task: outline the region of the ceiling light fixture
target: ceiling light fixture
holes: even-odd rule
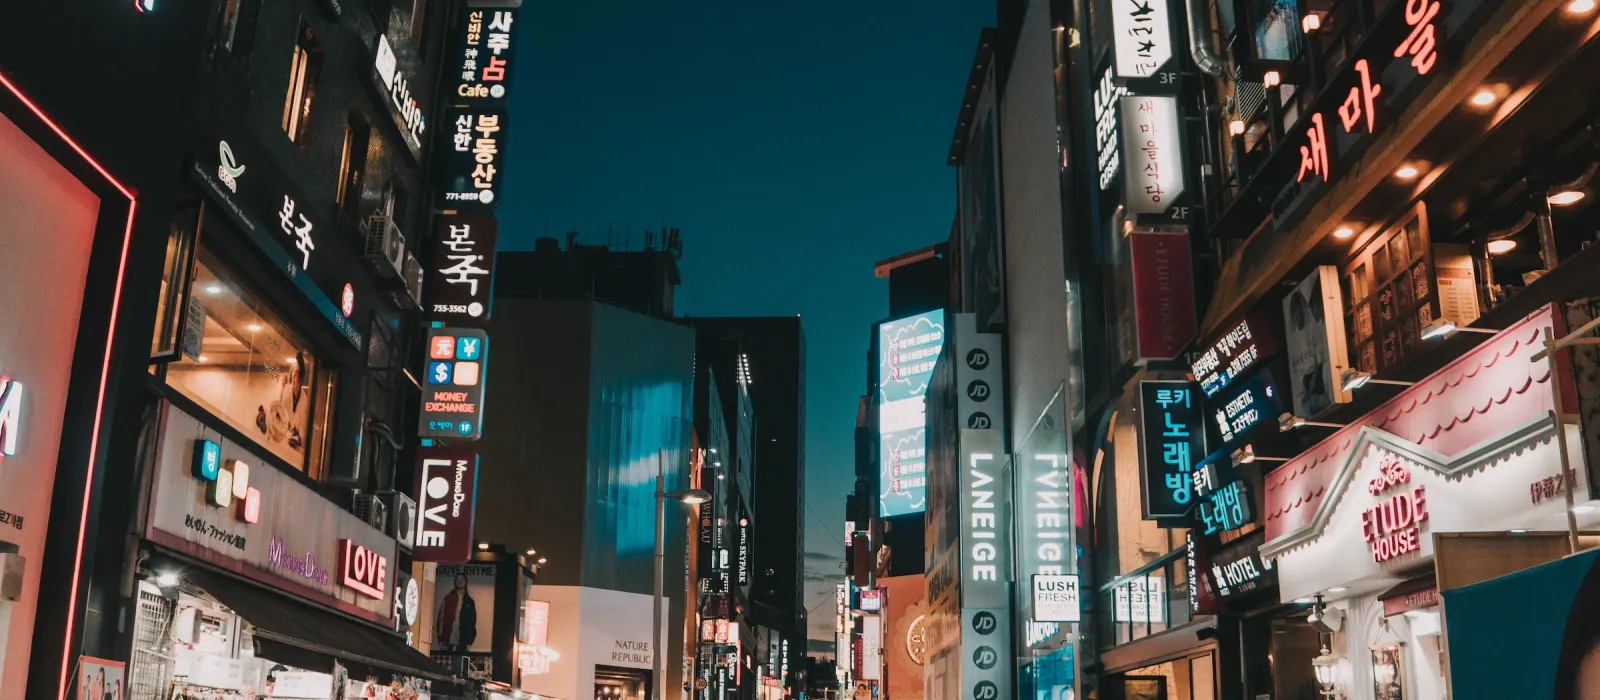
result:
[[[1572,507],[1572,512],[1576,514],[1586,514],[1594,511],[1597,506],[1586,504],[1584,505],[1580,505]]]
[[[1489,254],[1502,254],[1511,251],[1517,247],[1516,241],[1508,239],[1488,241],[1486,249]]]
[[[250,332],[255,333],[259,332],[264,328],[259,324],[249,324],[247,327]]]
[[[1417,177],[1420,173],[1419,169],[1415,166],[1410,164],[1405,164],[1398,168],[1394,173],[1396,177],[1402,180],[1411,180]]]
[[[205,355],[200,355],[197,357],[197,361],[203,363],[208,362],[209,358]]]
[[[1564,206],[1573,204],[1585,198],[1585,193],[1580,190],[1569,190],[1551,194],[1548,198],[1549,204],[1556,206]]]
[[[1343,240],[1351,238],[1355,235],[1354,229],[1348,226],[1343,226],[1333,231],[1332,235],[1337,239]]]
[[[211,284],[204,289],[209,294],[215,295],[220,294],[222,290],[221,286],[215,284]]]
[[[1328,588],[1328,592],[1336,594],[1338,593],[1342,593],[1348,590],[1348,587],[1339,586]]]
[[[1566,6],[1566,12],[1573,15],[1586,14],[1594,10],[1596,6],[1595,0],[1573,0]]]
[[[1482,88],[1472,95],[1470,101],[1474,106],[1485,107],[1491,105],[1498,100],[1498,95],[1492,90],[1488,88]]]

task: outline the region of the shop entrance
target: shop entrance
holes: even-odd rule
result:
[[[1122,688],[1122,700],[1216,700],[1217,694],[1214,654],[1209,653],[1183,658],[1129,671],[1116,678],[1114,682]]]
[[[602,666],[595,666],[594,700],[647,700],[650,696],[650,671],[645,669],[636,669]]]

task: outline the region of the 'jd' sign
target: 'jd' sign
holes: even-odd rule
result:
[[[192,462],[193,475],[207,485],[206,501],[213,506],[226,509],[238,502],[237,517],[243,522],[251,524],[259,522],[261,506],[261,491],[250,486],[250,465],[244,461],[236,460],[223,467],[220,446],[213,441],[201,439],[195,441]]]

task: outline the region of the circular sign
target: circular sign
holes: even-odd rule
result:
[[[355,297],[352,285],[348,283],[344,285],[341,295],[341,303],[340,308],[343,315],[348,318],[353,314]]]
[[[708,685],[706,679],[702,678],[696,678],[694,682],[694,688],[697,690],[705,690]]]
[[[968,415],[967,424],[968,429],[988,429],[992,427],[992,420],[985,412],[974,412]]]
[[[420,602],[420,593],[418,584],[415,578],[408,578],[403,592],[404,608],[404,618],[408,627],[416,624]]]
[[[481,316],[484,311],[484,307],[482,303],[474,301],[468,304],[467,311],[469,315],[475,318]]]
[[[982,370],[988,367],[990,360],[988,353],[982,349],[975,349],[968,352],[966,359],[969,368],[976,370]]]
[[[488,204],[492,203],[495,197],[492,190],[484,190],[479,193],[478,201],[483,204]]]
[[[972,697],[976,700],[998,700],[999,696],[997,684],[986,680],[976,683],[973,687],[973,692]]]
[[[997,619],[993,613],[986,611],[982,611],[975,614],[972,619],[971,626],[973,630],[981,635],[986,636],[995,632],[998,628]]]
[[[502,98],[505,94],[505,85],[495,85],[490,88],[490,96],[496,99]],[[704,683],[702,680],[698,688],[704,689]]]
[[[924,664],[926,649],[926,632],[925,627],[926,615],[919,615],[909,625],[906,636],[906,647],[908,654],[914,663],[920,666]]]
[[[998,662],[998,655],[993,648],[986,646],[979,646],[973,652],[972,658],[975,666],[981,670],[988,670],[993,668]]]
[[[970,382],[966,390],[968,398],[975,402],[984,402],[990,397],[991,391],[988,383],[982,380],[975,380]]]

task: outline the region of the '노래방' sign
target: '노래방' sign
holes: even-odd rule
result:
[[[1144,497],[1144,519],[1183,518],[1188,514],[1194,502],[1192,469],[1206,453],[1199,394],[1192,383],[1184,381],[1142,381],[1139,388]]]

